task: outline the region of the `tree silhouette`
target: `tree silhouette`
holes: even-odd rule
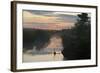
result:
[[[23,46],[24,50],[22,51],[30,50],[28,49],[33,49],[34,47],[38,50],[40,50],[45,47],[49,44],[50,40],[51,33],[50,32],[46,30],[32,29],[23,29]]]
[[[63,54],[65,59],[71,60],[82,59],[90,59],[91,55],[91,51],[90,53],[91,49],[91,38],[90,34],[91,36],[90,25],[90,20],[87,13],[83,13],[78,15],[77,23],[75,23],[75,27],[71,28],[73,29],[63,30],[63,34],[62,37],[64,50],[62,51],[62,55]]]
[[[35,46],[37,50],[40,50],[45,47],[50,43],[50,32],[43,30],[37,30],[35,33],[35,34],[33,38],[34,39],[33,42],[33,46]]]

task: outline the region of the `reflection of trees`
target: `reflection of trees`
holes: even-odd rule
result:
[[[80,18],[78,19],[76,24],[74,25],[76,26],[71,29],[62,30],[62,37],[64,50],[62,52],[63,56],[64,54],[65,59],[73,59],[71,60],[78,59],[89,59],[90,57],[91,40],[90,35],[91,35],[90,28],[90,21],[88,15],[89,14],[83,13],[77,16]]]

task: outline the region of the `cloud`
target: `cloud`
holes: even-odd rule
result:
[[[70,27],[74,26],[74,24],[77,18],[76,14],[72,14],[72,16],[70,12],[69,15],[68,15],[67,11],[66,13],[64,12],[50,11],[39,11],[35,10],[37,11],[33,10],[31,10],[27,11],[29,10],[24,10],[23,13],[23,24],[24,28],[30,28],[45,29],[50,29],[55,30],[53,29],[57,30],[66,29]]]
[[[77,16],[79,14],[81,13],[72,12],[68,12],[62,11],[64,12],[59,11],[58,12],[54,12],[55,15],[66,15]]]
[[[49,17],[50,16],[37,15],[27,11],[24,11],[23,14],[23,22],[26,23],[35,23],[33,22],[42,23],[40,22],[45,23],[47,23],[48,21],[48,23],[56,21],[57,17],[53,16]]]
[[[50,15],[54,13],[54,11],[49,11],[37,10],[27,10],[27,11],[33,14],[39,15],[43,15],[46,16]],[[26,11],[26,10],[25,10],[25,11]]]

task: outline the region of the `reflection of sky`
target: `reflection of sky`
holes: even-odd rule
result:
[[[23,10],[23,27],[26,28],[33,28],[46,29],[57,30],[66,29],[70,27],[74,26],[74,24],[77,20],[78,17],[76,16],[81,13],[77,13],[65,12],[61,11],[63,12],[55,11],[48,11],[34,10]]]

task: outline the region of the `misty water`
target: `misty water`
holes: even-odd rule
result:
[[[49,54],[42,54],[38,55],[40,54],[36,55],[28,54],[27,53],[23,55],[23,62],[36,62],[49,61],[62,61],[63,59],[63,55],[61,53],[54,55],[53,53]]]
[[[33,49],[29,50],[28,51],[23,53],[23,62],[37,62],[50,61],[62,61],[63,60],[63,56],[61,52],[63,49],[62,45],[62,41],[60,37],[52,37],[51,39],[51,43],[45,48],[41,50],[36,50],[34,46]]]
[[[45,48],[41,50],[37,50],[35,49],[29,50],[23,54],[23,62],[36,62],[49,61],[62,61],[63,60],[63,56],[61,52],[62,48]]]

